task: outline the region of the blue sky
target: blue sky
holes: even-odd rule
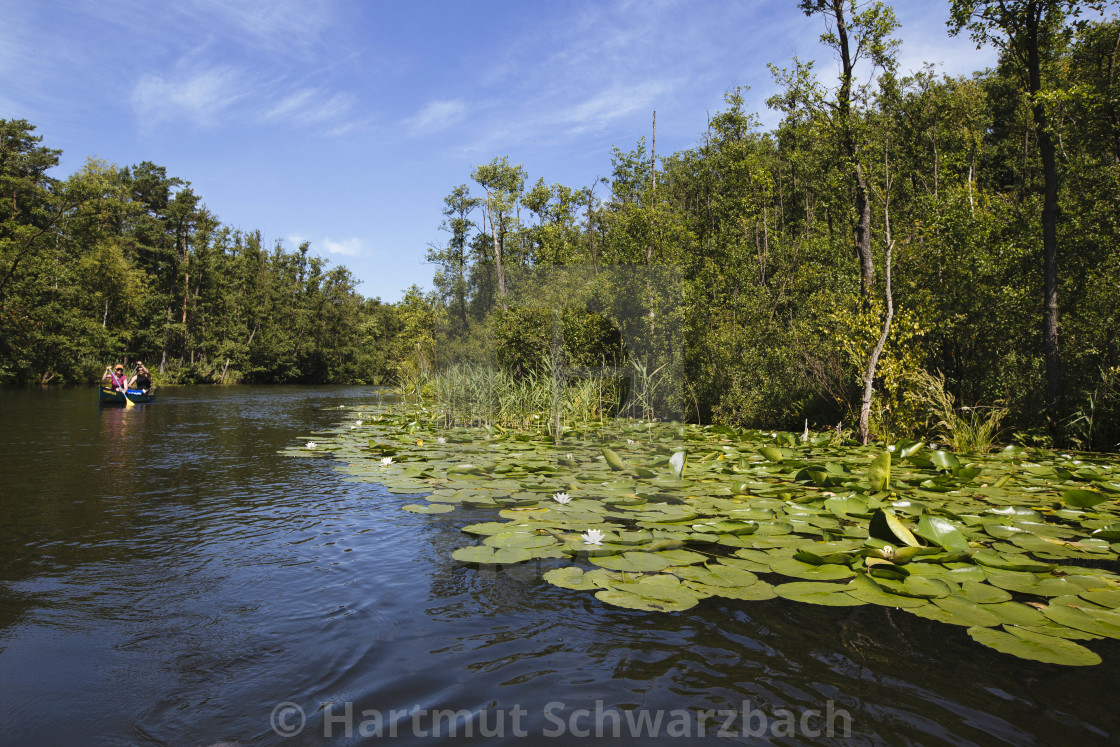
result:
[[[750,86],[748,101],[767,127],[777,120],[762,102],[774,91],[767,63],[787,64],[792,55],[818,60],[820,75],[828,81],[836,64],[818,41],[823,21],[803,16],[794,0],[592,1],[365,2],[273,0],[43,0],[0,0],[0,118],[28,118],[48,145],[65,151],[56,176],[65,177],[94,156],[122,166],[149,160],[190,182],[209,208],[227,225],[262,232],[268,242],[309,240],[314,252],[354,271],[362,293],[392,302],[411,284],[429,285],[433,268],[423,263],[427,244],[447,241],[439,228],[443,195],[468,179],[472,168],[502,154],[525,166],[530,177],[577,187],[609,174],[611,145],[629,149],[650,130],[651,112],[657,110],[657,152],[665,154],[696,145],[710,114],[721,110],[723,93],[736,85]],[[893,4],[902,23],[900,65],[905,72],[932,61],[946,74],[967,74],[994,64],[995,54],[945,32],[948,3],[908,1]]]

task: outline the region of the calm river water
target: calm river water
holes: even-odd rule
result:
[[[685,613],[652,614],[607,607],[589,595],[546,585],[532,563],[498,572],[459,565],[449,557],[452,549],[474,542],[458,528],[494,516],[484,508],[423,517],[398,510],[411,499],[344,478],[327,459],[290,459],[276,453],[310,432],[337,424],[340,405],[361,406],[377,398],[364,388],[229,387],[163,389],[154,405],[98,410],[94,389],[0,390],[0,743],[26,745],[145,744],[201,745],[359,743],[395,735],[401,743],[434,744],[465,733],[492,744],[584,743],[619,733],[619,742],[694,743],[700,734],[730,743],[947,744],[1099,744],[1120,742],[1120,645],[1115,641],[1091,642],[1105,663],[1084,669],[1032,664],[975,645],[962,629],[875,607],[821,608],[778,599],[762,603],[709,599]]]

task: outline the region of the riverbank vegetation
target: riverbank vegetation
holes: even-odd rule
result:
[[[0,382],[80,383],[99,380],[105,364],[122,356],[145,362],[159,381],[184,383],[273,382],[318,383],[342,381],[378,383],[390,375],[386,342],[396,333],[393,307],[359,295],[351,272],[309,254],[307,243],[294,250],[264,245],[260,232],[243,232],[222,224],[187,183],[148,161],[124,168],[93,159],[65,180],[47,174],[58,162],[60,151],[44,146],[30,122],[0,119],[0,347]]]
[[[394,305],[360,297],[349,272],[298,251],[263,247],[258,234],[230,230],[209,213],[189,185],[148,162],[124,169],[95,161],[64,181],[45,176],[58,153],[39,144],[27,122],[3,122],[0,270],[0,381],[87,381],[114,351],[127,351],[183,381],[397,382],[418,402],[443,400],[449,423],[547,423],[555,408],[577,408],[582,419],[630,413],[747,427],[800,429],[845,423],[864,439],[931,434],[962,449],[983,450],[998,440],[1113,450],[1120,441],[1120,344],[1115,296],[1120,278],[1120,22],[1096,3],[1036,2],[1006,5],[958,0],[945,5],[950,29],[1002,50],[997,67],[962,78],[899,68],[891,7],[804,0],[805,23],[837,57],[838,72],[825,74],[797,58],[770,66],[776,90],[766,103],[781,119],[768,131],[747,107],[748,89],[732,89],[693,147],[667,155],[656,151],[656,118],[649,138],[613,150],[610,176],[577,187],[548,182],[502,156],[477,166],[444,199],[445,240],[428,248],[437,269],[430,292],[413,287]]]
[[[655,151],[656,129],[630,149],[614,149],[611,177],[580,187],[550,184],[501,156],[477,168],[445,197],[446,242],[430,248],[429,259],[439,265],[434,294],[415,299],[429,316],[430,346],[413,363],[434,368],[480,360],[516,372],[526,359],[548,360],[554,339],[566,355],[612,361],[612,353],[567,332],[575,313],[600,316],[621,329],[622,355],[653,370],[675,359],[675,401],[657,415],[761,428],[848,423],[865,438],[933,432],[967,450],[1003,440],[1113,449],[1120,439],[1120,345],[1115,291],[1120,285],[1120,61],[1118,19],[1088,20],[1074,4],[1043,2],[1013,6],[958,1],[945,8],[952,29],[1001,46],[999,66],[968,77],[945,77],[932,67],[900,72],[891,8],[875,3],[857,12],[845,3],[804,2],[807,29],[819,29],[840,63],[838,76],[823,75],[800,59],[771,66],[778,90],[767,102],[782,118],[769,132],[746,107],[746,89],[731,90],[694,148],[664,155]],[[611,309],[611,285],[628,268],[639,275],[655,268],[674,268],[671,337],[649,340],[662,311],[631,286],[631,309]],[[614,276],[583,296],[549,293],[552,284],[521,280],[520,270],[546,266]],[[526,313],[540,307],[564,309],[566,321]]]

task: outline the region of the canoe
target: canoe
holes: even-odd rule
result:
[[[124,394],[108,387],[99,387],[98,403],[102,405],[107,404],[125,404]],[[154,399],[154,394],[150,393],[144,393],[143,390],[134,389],[128,389],[128,394],[129,400],[136,404],[151,403]]]

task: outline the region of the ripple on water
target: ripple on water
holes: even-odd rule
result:
[[[1118,734],[1114,704],[1120,643],[1093,642],[1106,663],[1079,673],[1015,661],[974,645],[963,632],[906,614],[867,607],[838,610],[778,601],[752,603],[710,599],[684,613],[654,615],[604,606],[593,595],[554,588],[540,579],[545,563],[529,563],[497,571],[462,566],[450,559],[451,550],[474,541],[458,528],[494,517],[484,509],[463,509],[435,517],[401,513],[405,498],[332,469],[331,459],[289,459],[275,454],[299,438],[336,424],[338,405],[364,401],[362,390],[281,388],[173,389],[142,413],[98,411],[71,389],[22,400],[0,389],[3,432],[28,433],[0,453],[0,512],[0,717],[12,742],[35,743],[49,722],[59,743],[82,743],[93,733],[106,742],[208,744],[222,740],[276,743],[267,718],[278,701],[295,701],[309,714],[304,743],[318,743],[327,708],[351,702],[353,709],[464,709],[476,725],[487,714],[524,708],[521,726],[535,734],[556,726],[544,712],[549,703],[563,703],[554,715],[566,718],[582,707],[655,712],[757,708],[772,718],[778,708],[823,709],[829,701],[851,713],[855,744],[1101,743]]]

